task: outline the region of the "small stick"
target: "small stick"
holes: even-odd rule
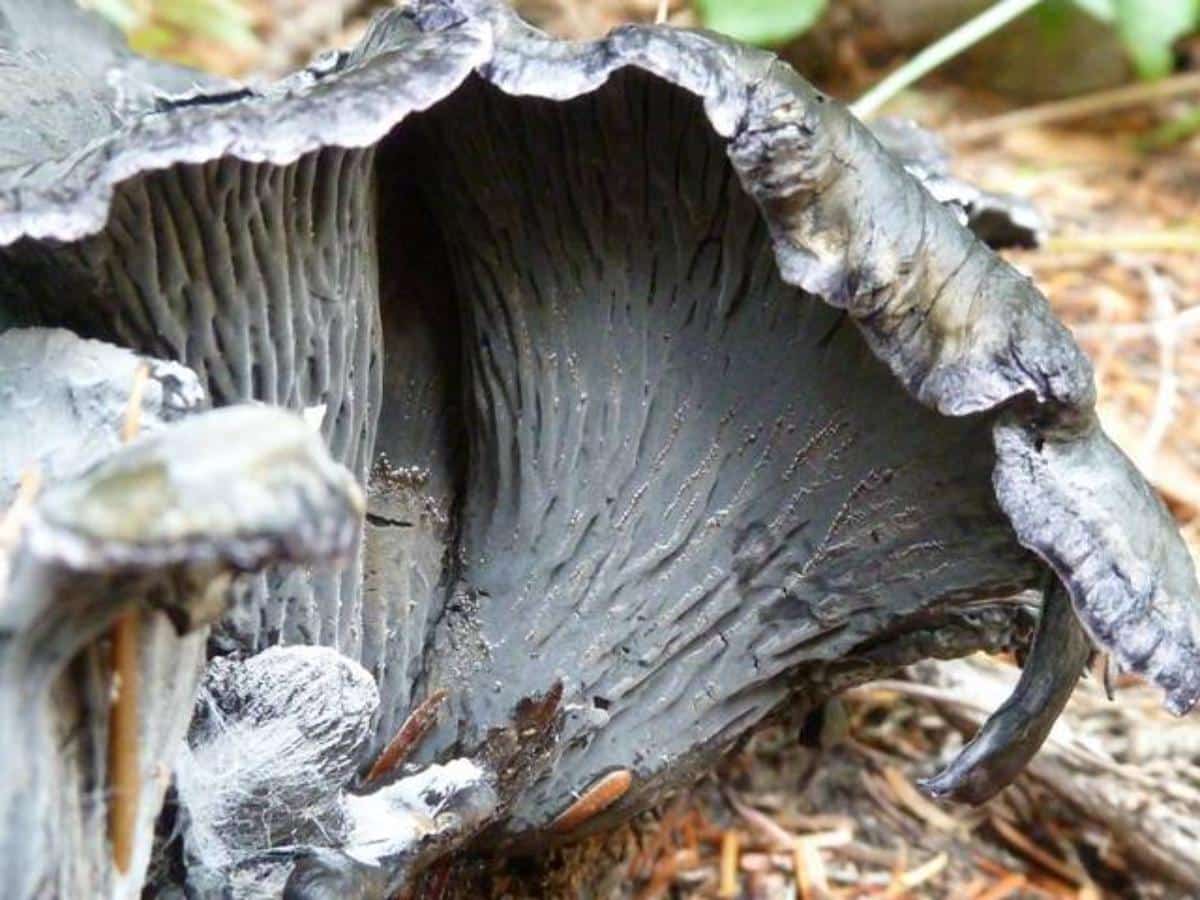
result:
[[[607,773],[594,781],[575,802],[557,817],[549,826],[551,831],[562,834],[569,833],[605,810],[627,793],[632,783],[632,773],[627,769],[619,769]]]
[[[138,651],[141,618],[135,611],[123,615],[115,625],[112,634],[112,664],[114,675],[115,696],[110,717],[110,741],[109,748],[111,793],[110,812],[110,828],[115,866],[123,874],[127,873],[131,863],[140,789],[138,734],[140,677]]]
[[[1172,97],[1200,92],[1200,73],[1191,72],[1153,82],[1132,85],[1038,105],[944,129],[943,133],[948,139],[960,141],[975,141],[1007,133],[1015,129],[1056,123],[1114,111]]]
[[[145,387],[149,378],[149,367],[145,364],[141,364],[135,372],[131,389],[124,416],[121,434],[123,444],[131,443],[137,436],[140,431],[142,418],[142,406]]]
[[[669,12],[670,0],[658,0],[654,24],[663,24],[667,22]]]
[[[1193,306],[1185,309],[1165,320],[1156,319],[1152,322],[1145,321],[1122,323],[1077,325],[1072,327],[1073,333],[1085,337],[1100,337],[1117,340],[1154,338],[1156,328],[1168,326],[1181,335],[1200,325],[1200,306]],[[1200,234],[1196,237],[1197,247],[1200,248]]]
[[[364,787],[368,787],[395,770],[405,762],[414,748],[434,724],[437,712],[446,697],[445,690],[438,690],[428,696],[411,711],[392,739],[379,755],[365,778]]]
[[[1144,232],[1119,232],[1104,234],[1059,235],[1048,238],[1042,248],[1045,252],[1060,253],[1091,253],[1110,254],[1120,251],[1135,253],[1200,253],[1200,233],[1195,230],[1165,230]]]
[[[17,492],[8,509],[0,513],[0,609],[4,605],[9,572],[11,564],[10,552],[15,546],[20,536],[25,523],[31,513],[41,485],[41,472],[35,465],[23,471]]]
[[[736,831],[731,829],[724,832],[722,837],[721,854],[720,883],[718,896],[724,900],[737,897],[739,893],[737,878],[739,850],[739,839]]]
[[[991,887],[976,895],[972,900],[1003,900],[1027,885],[1027,880],[1025,876],[1019,873],[1009,873]]]
[[[1178,331],[1169,324],[1178,315],[1170,282],[1148,265],[1141,263],[1138,267],[1147,286],[1147,291],[1154,305],[1155,323],[1154,335],[1159,348],[1159,382],[1151,420],[1147,426],[1141,444],[1139,458],[1152,477],[1156,467],[1158,451],[1174,421],[1179,392],[1179,380],[1176,372],[1177,340]]]
[[[989,819],[990,824],[1006,843],[1019,853],[1043,868],[1073,885],[1082,885],[1086,883],[1086,876],[1069,865],[1035,844],[1016,827],[993,815]]]
[[[1038,4],[1042,0],[998,0],[979,14],[932,43],[886,77],[850,106],[851,112],[860,119],[865,120],[873,117],[883,105],[931,71],[995,32],[1011,21]]]
[[[933,879],[947,867],[949,860],[947,853],[943,852],[938,854],[926,862],[901,874],[898,879],[899,886],[905,893]]]
[[[894,766],[885,766],[883,772],[884,778],[894,797],[901,802],[906,809],[933,829],[944,832],[951,833],[962,830],[964,823],[948,813],[920,792],[900,769]]]
[[[678,825],[682,824],[685,831],[691,827],[684,817],[687,810],[687,794],[678,795],[659,820],[656,832],[642,848],[630,861],[627,871],[627,878],[638,880],[647,880],[653,875],[654,865],[660,854],[665,853],[673,839],[673,835]],[[695,834],[691,831],[688,846],[694,850],[696,846]]]
[[[138,649],[140,634],[140,609],[136,608],[122,615],[115,624],[112,633],[112,664],[115,694],[110,715],[109,744],[109,762],[111,793],[109,811],[109,826],[115,867],[122,874],[127,873],[131,865],[141,784],[139,742],[140,670]],[[140,430],[143,393],[149,376],[149,368],[143,364],[136,372],[125,414],[121,435],[123,443],[130,443]]]
[[[797,837],[792,846],[793,864],[797,894],[800,900],[813,900],[827,897],[829,893],[828,878],[818,843],[809,837]]]

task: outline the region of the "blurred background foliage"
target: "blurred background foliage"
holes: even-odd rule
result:
[[[302,4],[285,0],[81,0],[125,32],[134,48],[144,54],[236,75],[252,68],[262,50],[264,37],[280,24],[277,20]],[[910,50],[912,38],[931,40],[965,21],[1005,4],[1005,0],[721,0],[692,0],[667,5],[685,19],[753,44],[780,48],[846,19],[876,23]],[[1143,78],[1161,78],[1179,65],[1178,44],[1200,29],[1200,0],[1043,0],[1021,4],[1033,7],[1029,16],[1033,29],[1025,31],[1040,57],[1069,68],[1075,65],[1082,42],[1096,43],[1097,36],[1104,36],[1100,43],[1119,49],[1131,72]],[[528,7],[533,16],[557,4],[564,15],[582,20],[617,5],[607,0],[579,0],[559,3],[517,0],[517,7]],[[317,4],[348,18],[384,3],[328,0]],[[1093,60],[1094,49],[1083,55]]]
[[[1076,7],[1111,29],[1121,42],[1132,63],[1143,77],[1160,77],[1172,70],[1173,45],[1179,39],[1195,31],[1200,21],[1200,0],[1044,0],[1036,5],[1039,23],[1048,30],[1060,30],[1070,24],[1069,7]],[[831,5],[831,0],[696,0],[702,23],[751,44],[777,45],[795,39],[815,24]],[[922,3],[908,3],[912,16],[922,16]],[[960,4],[967,12],[972,4]]]
[[[98,13],[124,32],[132,49],[143,55],[228,74],[252,65],[261,47],[260,37],[255,28],[270,23],[256,4],[245,0],[80,0],[81,5]]]

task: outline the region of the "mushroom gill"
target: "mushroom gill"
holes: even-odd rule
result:
[[[1060,634],[1083,654],[1090,638],[1159,683],[1179,711],[1196,700],[1197,591],[1189,559],[1161,503],[1095,424],[1090,367],[1041,296],[964,227],[955,196],[941,203],[859,123],[773,58],[698,32],[630,27],[592,44],[558,44],[499,7],[474,0],[426,0],[380,17],[360,45],[267,89],[134,92],[119,126],[55,122],[42,148],[86,131],[70,151],[0,171],[0,323],[57,326],[190,367],[216,407],[256,400],[309,413],[329,449],[368,489],[362,552],[343,571],[270,570],[233,606],[210,639],[206,704],[267,710],[237,732],[256,763],[221,803],[191,786],[229,751],[198,713],[181,773],[182,868],[209,888],[257,874],[304,897],[394,891],[413,868],[472,839],[496,846],[576,837],[644,807],[704,769],[731,743],[787,703],[804,705],[919,659],[1012,647],[1028,638],[1030,615],[1012,596],[1056,577],[1034,647],[1032,676],[1052,672],[1048,690],[1022,688],[952,772],[953,782],[999,789],[1035,750],[1080,670],[1050,654]],[[354,739],[284,751],[265,723],[318,721],[287,705],[305,675],[241,678],[257,664],[299,674],[313,660],[270,650],[280,644],[333,647],[322,671],[375,681],[379,707],[354,701]],[[216,842],[197,836],[257,814],[279,778],[275,753],[314,774],[316,820],[298,803],[270,803],[271,816],[298,817],[263,834],[233,829]],[[457,828],[374,847],[393,816],[418,816],[414,795],[432,779],[462,801]],[[23,56],[33,93],[50,77]]]
[[[367,591],[379,597],[413,597],[414,565],[387,566],[378,542],[422,548],[445,524],[433,510],[451,509],[449,567],[433,553],[422,583],[440,583],[422,678],[430,688],[449,688],[448,713],[422,746],[422,758],[480,743],[522,700],[558,678],[567,686],[561,757],[513,810],[512,829],[539,829],[599,772],[631,764],[639,779],[621,802],[636,809],[691,750],[732,738],[779,706],[792,692],[784,673],[846,658],[879,635],[931,631],[971,618],[969,602],[1011,594],[1038,581],[1039,565],[1017,542],[992,493],[991,415],[946,418],[920,406],[874,356],[850,318],[780,279],[765,226],[693,96],[643,73],[625,70],[583,97],[563,102],[515,98],[474,77],[434,109],[400,125],[378,150],[380,171],[401,182],[399,202],[382,190],[379,247],[385,379],[369,520]],[[440,235],[439,252],[391,221],[419,210],[423,235]],[[423,285],[391,273],[433,259],[440,259]],[[427,314],[389,312],[417,302]]]

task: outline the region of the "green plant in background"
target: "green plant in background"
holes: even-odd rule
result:
[[[770,46],[782,44],[808,30],[823,14],[827,6],[827,0],[695,0],[695,5],[706,27],[748,43]]]
[[[1153,79],[1169,73],[1174,66],[1173,47],[1176,41],[1200,27],[1200,0],[998,0],[969,22],[921,53],[902,69],[906,76],[891,80],[894,93],[1030,8],[1040,6],[1044,21],[1052,27],[1056,11],[1074,5],[1112,27],[1118,34],[1140,76]],[[260,48],[246,0],[80,0],[82,5],[92,8],[125,32],[133,49],[144,54],[209,68],[236,68],[235,61],[223,60],[221,53],[243,58],[253,57]],[[692,0],[705,26],[746,42],[769,46],[778,46],[808,31],[825,12],[831,0]]]
[[[92,9],[110,21],[125,33],[132,49],[143,54],[185,63],[196,63],[195,54],[188,45],[197,40],[215,45],[238,55],[253,55],[260,46],[253,29],[253,17],[242,0],[81,0],[82,5]]]
[[[1047,14],[1071,4],[1077,6],[1116,30],[1140,77],[1153,79],[1170,73],[1174,62],[1172,48],[1176,41],[1200,27],[1200,0],[999,0],[977,16],[918,55],[921,65],[901,67],[906,75],[893,81],[894,90],[902,89],[918,77],[997,30],[1017,15],[1041,4]],[[782,44],[802,34],[815,24],[827,7],[829,0],[694,0],[705,26],[747,42],[770,46]],[[869,106],[875,109],[882,100],[874,99]]]
[[[1174,43],[1180,38],[1195,31],[1200,24],[1200,0],[1073,0],[1077,5],[1116,30],[1139,75],[1145,78],[1156,78],[1171,73],[1174,61],[1172,50]]]

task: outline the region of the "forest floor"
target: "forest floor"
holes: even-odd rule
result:
[[[926,665],[911,681],[861,688],[828,709],[815,740],[801,741],[802,723],[779,723],[758,734],[701,784],[619,831],[531,861],[452,872],[450,895],[503,897],[756,898],[1068,898],[1200,896],[1200,726],[1162,714],[1152,690],[1132,682],[1117,682],[1116,703],[1106,700],[1096,678],[1083,683],[1047,748],[1028,774],[982,809],[947,808],[925,799],[913,785],[949,759],[991,707],[980,698],[1005,691],[1018,672],[1010,660]],[[1101,96],[1098,114],[1076,118],[1068,105],[1029,107],[934,76],[885,110],[915,119],[945,137],[957,175],[982,187],[1026,197],[1049,220],[1048,239],[1037,249],[1005,252],[1011,263],[1032,276],[1094,362],[1103,424],[1166,498],[1196,556],[1200,543],[1200,140],[1160,126],[1182,101],[1157,99],[1122,106],[1120,93]],[[261,17],[262,52],[249,58],[212,55],[214,63],[267,75],[286,71],[318,49],[350,43],[362,32],[370,4],[355,0],[252,0]],[[571,37],[595,36],[624,21],[650,21],[660,12],[657,0],[523,0],[522,11],[550,30]],[[878,78],[850,47],[836,59],[834,83],[821,86],[848,100]],[[675,0],[667,8],[672,24],[695,23],[687,3]]]

